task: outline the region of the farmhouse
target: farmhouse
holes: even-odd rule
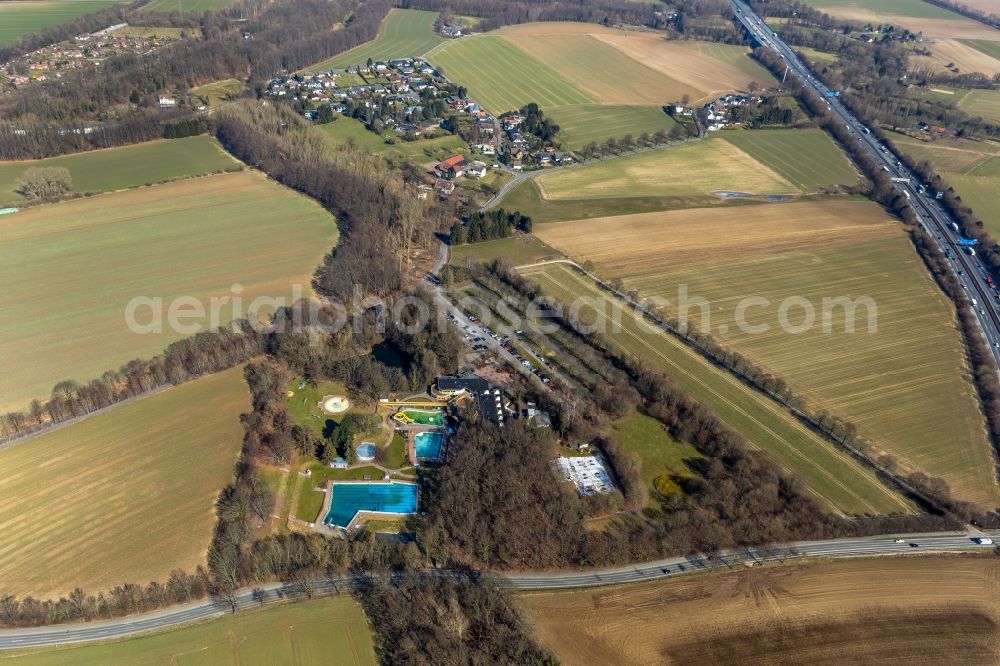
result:
[[[454,155],[444,160],[437,165],[436,172],[440,177],[451,179],[463,176],[469,166],[469,162],[463,155]]]

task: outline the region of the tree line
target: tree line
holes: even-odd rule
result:
[[[478,211],[470,215],[468,221],[464,224],[460,221],[456,221],[451,228],[449,238],[449,244],[453,246],[464,244],[509,237],[515,230],[530,234],[532,227],[532,221],[530,216],[524,215],[517,211],[507,211],[501,207],[484,211]]]

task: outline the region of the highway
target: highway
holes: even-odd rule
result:
[[[895,185],[908,199],[923,227],[937,243],[942,252],[951,249],[953,270],[975,309],[982,332],[991,346],[995,361],[1000,367],[1000,306],[996,293],[985,279],[989,272],[987,267],[978,256],[969,255],[958,243],[961,236],[956,229],[955,222],[934,197],[935,193],[930,190],[922,195],[917,176],[900,163],[896,156],[874,136],[866,126],[847,109],[837,97],[826,97],[831,92],[798,58],[792,49],[778,37],[743,0],[730,0],[737,20],[744,26],[757,44],[770,50],[781,58],[788,67],[788,72],[826,101],[830,112],[839,119],[860,142],[874,160],[893,178],[901,179]]]
[[[849,557],[970,551],[991,552],[994,546],[979,543],[980,535],[957,533],[896,535],[781,544],[718,553],[714,555],[693,555],[619,567],[587,570],[563,570],[506,574],[496,576],[515,590],[552,590],[623,584],[680,577],[700,572],[737,570],[766,563],[781,564],[815,557]],[[158,611],[104,621],[33,628],[0,630],[0,650],[59,645],[120,638],[221,616],[232,611],[230,603],[214,599],[206,599]],[[300,584],[274,583],[255,588],[265,594],[256,594],[252,588],[242,589],[236,598],[235,607],[241,609],[305,599],[308,595]],[[362,579],[361,575],[344,575],[313,580],[310,585],[312,597],[348,592]],[[476,574],[444,570],[427,570],[427,575],[461,578]],[[999,544],[1000,533],[988,533]]]

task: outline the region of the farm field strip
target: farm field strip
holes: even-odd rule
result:
[[[242,439],[239,415],[249,408],[249,396],[239,367],[192,381],[94,415],[85,420],[0,450],[0,528],[5,536],[0,546],[0,587],[6,594],[63,595],[78,586],[91,593],[127,582],[144,584],[151,580],[164,580],[173,568],[190,571],[203,562],[215,522],[214,503],[221,488],[229,482]]]
[[[237,613],[159,633],[105,643],[43,649],[15,654],[13,661],[28,666],[54,666],[84,664],[210,664],[214,666],[229,664],[328,664],[332,666],[376,666],[372,637],[366,617],[358,603],[347,596],[318,599]]]
[[[859,176],[847,158],[826,133],[819,129],[789,130],[767,130],[734,131],[724,133],[723,138],[776,172],[801,191],[812,192],[836,185],[852,186],[857,183]]]
[[[627,134],[637,137],[643,133],[653,134],[660,130],[668,131],[677,123],[657,106],[589,104],[580,104],[562,107],[551,107],[544,110],[560,127],[559,138],[565,150],[576,150],[592,142],[600,144],[610,138],[620,139]]]
[[[749,205],[723,214],[709,209],[573,221],[539,226],[537,235],[579,262],[593,260],[598,275],[620,279],[642,296],[666,299],[667,309],[675,314],[681,287],[688,302],[704,302],[711,314],[710,324],[702,323],[699,305],[688,310],[698,328],[707,329],[723,344],[786,381],[815,408],[823,408],[855,424],[860,434],[910,468],[945,478],[957,497],[990,506],[1000,495],[993,474],[993,458],[955,324],[952,306],[933,283],[900,228],[877,207],[862,201]],[[807,331],[795,334],[781,328],[780,304],[793,297],[811,305],[816,321]],[[830,309],[828,333],[822,327],[823,298],[870,298],[874,311],[863,305],[856,310],[855,333],[847,332],[845,308]],[[745,311],[744,325],[738,311],[749,296],[763,300]],[[789,321],[799,323],[804,312],[797,306],[790,310]],[[874,315],[875,332],[868,332],[869,315]],[[746,329],[764,324],[767,330]]]
[[[0,46],[11,44],[26,36],[40,32],[44,29],[74,20],[85,15],[97,12],[117,4],[124,4],[127,0],[6,0],[0,3]]]
[[[520,594],[517,598],[540,641],[566,666],[591,663],[634,665],[654,663],[768,664],[781,663],[887,663],[909,658],[926,663],[947,663],[957,654],[982,656],[981,663],[995,663],[1000,657],[995,640],[995,626],[1000,620],[997,603],[998,569],[992,558],[929,557],[877,558],[752,569],[599,590]]]
[[[382,23],[377,37],[373,40],[307,68],[307,71],[325,71],[331,69],[342,69],[347,67],[366,63],[368,59],[385,61],[394,58],[417,57],[425,56],[429,51],[447,40],[434,32],[433,25],[438,12],[393,8]]]
[[[468,37],[446,43],[427,55],[428,60],[441,69],[448,79],[466,86],[471,97],[491,112],[498,113],[516,109],[530,102],[536,102],[544,109],[551,106],[592,103],[597,101],[542,63],[531,57],[503,38],[492,33]]]
[[[630,353],[649,360],[669,375],[693,397],[707,403],[723,421],[757,447],[771,454],[789,471],[799,477],[815,496],[830,508],[850,514],[907,512],[912,509],[907,502],[879,482],[870,471],[801,424],[783,408],[743,384],[730,374],[720,370],[679,341],[643,322],[624,315],[620,330],[608,335],[613,343]],[[539,281],[545,291],[569,303],[582,295],[609,305],[609,299],[590,281],[562,263],[522,270],[525,275]]]
[[[248,311],[258,297],[293,298],[292,285],[302,285],[302,296],[308,296],[311,272],[338,237],[334,219],[313,201],[270,181],[258,172],[246,171],[188,180],[37,207],[0,218],[0,282],[6,287],[0,295],[0,315],[6,323],[0,330],[0,409],[24,409],[31,399],[48,396],[54,383],[67,379],[86,381],[133,358],[154,355],[185,333],[170,326],[166,310],[176,298],[197,299],[206,311],[179,319],[185,325],[210,323],[210,298],[231,297],[217,309],[220,326]],[[134,313],[137,324],[152,326],[154,332],[138,333],[126,326],[126,306],[135,297],[162,299],[162,332],[156,332],[155,301]],[[269,316],[274,307],[260,301],[262,316]],[[240,285],[240,302],[232,300],[234,283]]]
[[[143,6],[143,10],[151,12],[170,12],[193,13],[202,14],[206,11],[212,11],[222,9],[231,5],[235,4],[236,0],[152,0],[150,3]]]
[[[625,157],[547,173],[533,179],[544,199],[555,201],[653,196],[704,196],[716,191],[733,190],[755,194],[795,194],[799,190],[776,172],[725,140],[713,138],[707,140],[660,148]]]
[[[18,161],[0,161],[0,203],[8,202],[14,204],[23,199],[15,190],[17,181],[28,167],[63,167],[71,173],[71,191],[78,193],[90,193],[105,192],[241,168],[242,164],[225,152],[215,139],[203,135],[185,138],[155,141],[124,147],[98,150],[38,160]]]

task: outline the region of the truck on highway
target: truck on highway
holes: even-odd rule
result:
[[[961,237],[958,242],[959,245],[964,246],[975,246],[978,244],[978,240],[969,238]]]
[[[977,542],[981,545],[991,545],[994,543],[993,542],[992,538],[988,537],[979,537],[978,539],[977,537]]]

